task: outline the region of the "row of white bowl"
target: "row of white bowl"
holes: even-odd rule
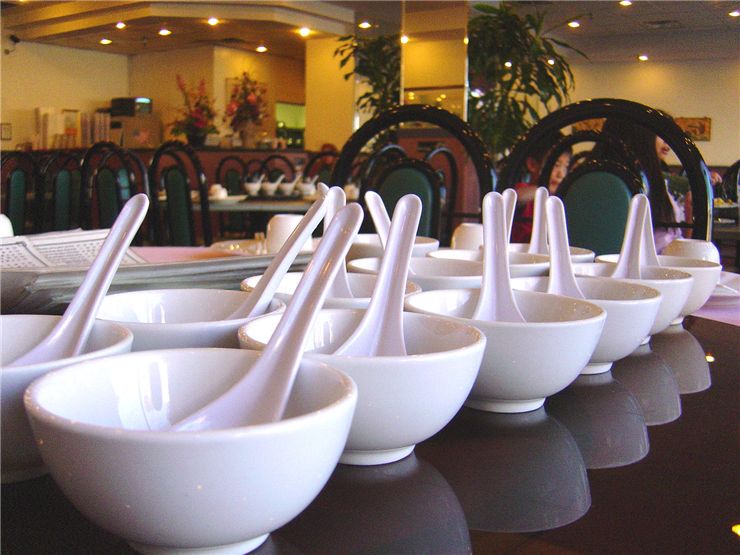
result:
[[[125,322],[123,326],[99,320],[86,356],[37,367],[3,369],[3,480],[19,479],[43,471],[23,416],[20,395],[30,381],[56,367],[106,355],[47,376],[26,390],[25,406],[32,421],[37,444],[56,481],[71,500],[90,520],[127,539],[140,552],[170,552],[173,548],[218,547],[217,552],[245,552],[258,546],[268,533],[294,517],[315,497],[339,460],[351,464],[377,464],[404,458],[417,444],[443,428],[466,401],[470,406],[497,411],[531,410],[542,405],[545,397],[565,388],[586,367],[597,346],[606,317],[604,310],[592,303],[530,291],[514,293],[528,324],[482,323],[465,317],[475,304],[475,290],[423,291],[410,284],[407,309],[443,313],[444,317],[405,313],[406,357],[338,357],[328,354],[347,337],[362,315],[361,310],[325,309],[306,347],[317,352],[305,356],[285,420],[268,425],[193,434],[166,432],[168,427],[232,385],[257,356],[253,351],[230,349],[191,349],[195,345],[236,347],[236,329],[242,347],[261,347],[268,339],[283,310],[279,297],[270,308],[278,312],[246,322],[218,322],[248,293],[207,290],[149,291],[108,296],[99,316]],[[2,360],[10,360],[38,341],[52,327],[55,317],[3,316]],[[106,357],[132,348],[157,348],[156,331],[168,334],[167,346],[179,348]],[[422,258],[416,260],[414,280],[424,276]],[[184,510],[179,500],[193,496],[199,500]],[[370,279],[352,277],[369,292]],[[290,483],[291,495],[274,492]],[[119,518],[135,507],[132,518]],[[7,419],[6,410],[22,414]],[[623,300],[625,292],[612,294]]]

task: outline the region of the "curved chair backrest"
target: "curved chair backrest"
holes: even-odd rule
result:
[[[10,151],[2,154],[2,207],[1,212],[10,219],[15,234],[20,235],[33,232],[37,222],[34,203],[27,201],[31,197],[35,197],[40,180],[37,164],[32,155],[23,151]]]
[[[449,148],[442,146],[434,149],[425,155],[424,161],[434,168],[436,172],[440,177],[440,183],[442,184],[440,205],[441,203],[442,235],[446,241],[450,239],[453,231],[453,219],[451,210],[455,203],[457,196],[459,170],[453,153]],[[442,159],[447,167],[439,163]]]
[[[578,166],[563,179],[556,193],[563,201],[567,220],[569,241],[571,245],[593,250],[597,255],[617,253],[620,251],[632,196],[642,191],[642,182],[640,177],[622,163],[610,160],[590,160]]]
[[[285,181],[291,181],[295,179],[296,170],[292,162],[286,157],[280,154],[273,154],[263,159],[260,169],[260,174],[265,174],[267,179],[273,182],[277,180],[281,175],[285,175]]]
[[[719,196],[737,203],[738,200],[738,192],[740,192],[740,159],[731,165],[724,173],[719,189]]]
[[[490,158],[481,140],[473,131],[469,124],[450,112],[443,109],[427,105],[404,105],[386,111],[369,120],[354,133],[343,147],[331,176],[329,186],[344,186],[352,174],[355,160],[369,141],[387,129],[406,122],[423,122],[435,125],[452,135],[463,147],[474,167],[478,182],[479,201],[478,207],[482,206],[482,200],[486,193],[494,189],[494,173]],[[456,199],[448,198],[453,205],[450,209],[451,217],[479,217],[479,214],[466,214],[456,210]]]
[[[388,213],[392,214],[399,199],[407,194],[415,194],[422,200],[422,212],[417,233],[423,236],[438,237],[440,230],[440,194],[441,182],[439,176],[432,167],[423,161],[407,158],[398,161],[394,164],[386,167],[378,177],[372,189],[380,195]],[[364,193],[367,189],[361,191],[361,201],[364,200]]]
[[[108,141],[102,141],[93,144],[87,149],[82,158],[81,165],[81,183],[80,212],[82,220],[81,223],[82,227],[87,228],[95,227],[93,215],[94,211],[93,206],[94,175],[101,160],[108,152],[122,150],[120,146],[115,143]]]
[[[216,169],[215,179],[215,183],[219,183],[227,190],[230,195],[237,195],[243,193],[243,183],[247,177],[247,166],[241,158],[235,155],[229,155],[221,159]]]
[[[367,157],[360,169],[358,186],[362,189],[373,188],[378,177],[387,168],[409,157],[406,152],[401,146],[391,143],[385,145]]]
[[[154,230],[155,241],[160,245],[191,246],[198,245],[191,194],[195,183],[195,190],[199,193],[200,223],[204,244],[210,245],[212,240],[207,181],[197,154],[190,146],[178,141],[169,141],[164,143],[155,151],[149,167],[149,181],[157,189],[151,193],[152,206],[151,210]],[[159,198],[160,191],[166,193],[165,226],[161,223],[162,215]]]
[[[260,175],[260,171],[262,166],[262,159],[250,159],[245,164],[245,173],[247,181],[254,181],[258,179]]]
[[[501,190],[515,186],[518,171],[524,164],[531,147],[553,132],[583,120],[614,117],[630,121],[636,125],[645,127],[664,139],[677,156],[685,171],[692,191],[693,217],[693,237],[711,241],[712,214],[713,196],[708,169],[696,145],[681,129],[671,117],[656,109],[629,100],[603,98],[573,103],[547,115],[528,131],[526,135],[515,145],[501,174],[498,187]]]
[[[40,185],[37,189],[36,207],[38,216],[37,231],[58,231],[72,229],[80,226],[80,212],[82,189],[81,167],[79,157],[75,154],[63,151],[54,154],[45,162],[40,171],[41,176]]]
[[[339,156],[338,152],[334,150],[325,150],[314,154],[308,161],[304,169],[304,178],[311,178],[317,174],[317,182],[321,182],[325,183],[329,181],[333,168]]]

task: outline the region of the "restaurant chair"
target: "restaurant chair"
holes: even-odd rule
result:
[[[162,144],[154,153],[149,166],[148,177],[153,190],[150,196],[152,204],[151,211],[155,241],[158,245],[193,246],[200,244],[198,237],[202,237],[202,242],[206,245],[211,245],[212,239],[207,180],[198,156],[190,146],[179,141],[169,141]],[[197,197],[199,210],[198,228],[194,214],[193,196]],[[163,211],[159,198],[160,194],[164,195],[165,206]]]
[[[284,181],[289,182],[295,180],[296,169],[292,162],[286,157],[280,154],[272,154],[264,159],[261,164],[259,174],[265,174],[268,181],[273,182],[280,178],[280,176],[284,176]]]
[[[659,226],[691,228],[693,238],[711,240],[712,230],[712,191],[708,169],[697,146],[683,131],[671,117],[658,110],[636,102],[622,99],[602,98],[577,102],[563,107],[549,114],[532,127],[514,147],[502,169],[497,189],[501,191],[516,186],[530,149],[545,137],[549,136],[554,132],[587,120],[596,120],[604,118],[619,118],[647,128],[663,139],[673,151],[685,171],[692,194],[692,204],[693,222],[681,223],[657,222]]]
[[[738,160],[725,170],[716,195],[714,196],[738,203],[738,193],[740,190],[740,160]]]
[[[262,165],[262,159],[252,159],[245,162],[245,175],[247,181],[255,181],[259,178]]]
[[[317,176],[316,182],[328,182],[335,163],[339,155],[338,151],[332,150],[325,150],[314,154],[309,159],[304,169],[303,179],[309,179]]]
[[[440,201],[441,207],[441,239],[445,245],[450,241],[453,230],[453,220],[451,209],[454,205],[454,201],[450,200],[457,198],[458,181],[459,172],[454,154],[449,148],[441,146],[432,150],[425,155],[424,161],[434,168],[441,181],[441,197]]]
[[[32,155],[24,151],[10,151],[2,154],[1,164],[2,172],[2,213],[7,216],[12,225],[14,234],[21,235],[34,232],[36,223],[35,199],[40,180],[37,164]]]
[[[81,226],[81,196],[82,192],[81,167],[79,158],[77,154],[65,151],[60,151],[50,156],[41,166],[39,184],[36,191],[36,232],[59,231],[74,229]]]
[[[368,156],[363,163],[359,170],[359,178],[357,185],[361,190],[375,187],[378,176],[381,173],[388,167],[408,158],[406,151],[400,146],[394,143],[390,143],[383,146]]]
[[[568,226],[569,243],[573,246],[593,250],[597,255],[616,253],[620,252],[631,198],[636,194],[644,191],[642,181],[639,175],[622,163],[611,160],[588,160],[566,175],[555,194],[563,200]]]
[[[227,191],[228,195],[244,195],[244,190],[243,184],[248,178],[247,164],[239,157],[235,155],[228,155],[221,159],[216,169],[215,179],[214,183],[220,183]],[[231,235],[236,234],[240,236],[245,235],[247,231],[247,225],[246,214],[242,213],[237,214],[219,213],[219,220],[221,235]]]
[[[360,127],[343,146],[331,176],[329,186],[343,186],[348,183],[353,173],[356,159],[360,156],[364,147],[379,135],[391,128],[398,127],[401,123],[414,122],[423,122],[437,126],[458,141],[471,161],[477,178],[477,206],[479,210],[484,195],[494,189],[494,173],[491,161],[485,147],[478,136],[473,131],[469,124],[454,114],[441,108],[427,105],[405,105],[393,108],[379,114]],[[450,205],[447,209],[450,219],[480,218],[480,213],[466,213],[458,209],[460,199],[448,197]],[[475,186],[476,184],[465,184]]]

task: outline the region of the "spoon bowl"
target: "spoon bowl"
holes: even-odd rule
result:
[[[520,252],[508,251],[510,277],[520,277],[546,275],[549,269],[549,259],[547,255],[533,254],[525,252]],[[465,260],[482,262],[483,258],[483,254],[481,249],[474,250],[468,249],[452,249],[442,248],[427,254],[427,257],[439,259],[452,260]]]
[[[354,240],[347,256],[347,261],[363,258],[381,257],[383,253],[383,247],[380,238],[377,233],[360,233]],[[429,252],[433,251],[439,248],[439,241],[433,238],[421,236],[416,236],[412,257],[423,257]]]

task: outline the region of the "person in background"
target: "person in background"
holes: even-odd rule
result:
[[[617,118],[609,118],[605,122],[601,132],[610,134],[622,141],[636,158],[647,181],[648,188],[647,195],[650,202],[656,247],[659,254],[671,242],[682,235],[682,228],[656,226],[656,223],[669,223],[691,221],[690,211],[686,214],[685,206],[691,203],[690,190],[682,200],[671,194],[668,185],[668,180],[662,172],[661,161],[670,151],[665,142],[649,129],[626,120]],[[594,157],[624,161],[618,152],[611,151],[609,145],[603,143],[596,146],[593,151]]]
[[[526,243],[530,241],[533,223],[535,193],[540,181],[540,172],[551,147],[562,137],[561,133],[557,132],[541,141],[532,151],[525,161],[526,168],[529,174],[529,182],[522,182],[515,185],[517,193],[517,203],[511,235],[511,243]],[[567,174],[572,154],[570,149],[563,152],[558,158],[549,177],[547,184],[550,194],[554,194],[560,184]]]

